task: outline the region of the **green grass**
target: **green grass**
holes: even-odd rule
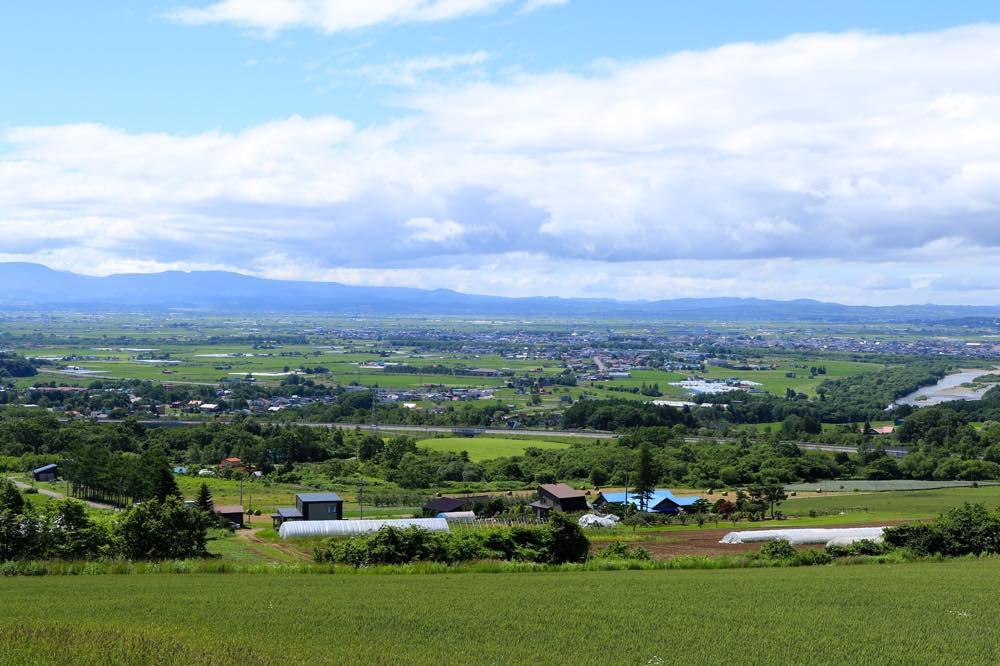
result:
[[[988,486],[976,488],[945,488],[933,490],[854,493],[788,499],[779,509],[789,514],[808,515],[810,510],[830,512],[842,509],[851,510],[863,507],[868,510],[867,514],[855,514],[855,520],[909,520],[931,518],[950,508],[966,502],[985,504],[989,508],[994,509],[1000,506],[1000,486]]]
[[[29,577],[0,580],[5,612],[0,614],[0,654],[11,664],[285,664],[289,663],[386,664],[692,664],[756,662],[830,664],[912,664],[995,663],[1000,657],[1000,642],[993,639],[1000,615],[994,591],[1000,582],[1000,559],[915,564],[703,571],[660,571],[410,576],[176,575]]]
[[[556,449],[568,448],[569,444],[557,441],[549,441],[537,439],[512,439],[497,437],[443,437],[419,440],[416,445],[438,451],[456,453],[464,451],[468,452],[470,460],[476,461],[505,456],[522,455],[527,448]]]

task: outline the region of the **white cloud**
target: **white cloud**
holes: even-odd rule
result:
[[[127,259],[151,266],[226,266],[306,278],[344,275],[500,293],[546,293],[661,297],[709,292],[855,299],[1000,300],[989,290],[1000,248],[1000,25],[980,25],[913,35],[817,34],[608,65],[583,73],[557,72],[413,91],[404,101],[406,118],[362,128],[337,117],[288,118],[238,132],[183,135],[126,132],[92,124],[15,128],[0,137],[0,253],[7,257],[45,259],[62,267],[98,273]],[[951,276],[982,274],[975,284]]]
[[[329,33],[366,28],[382,24],[419,23],[444,21],[493,10],[511,1],[509,0],[221,0],[206,6],[184,7],[169,13],[168,17],[180,23],[195,25],[226,23],[259,30],[269,34],[292,28],[310,28]]]
[[[526,0],[519,11],[519,13],[525,14],[533,12],[541,9],[563,5],[567,4],[569,0]]]
[[[425,75],[434,72],[451,71],[456,69],[474,67],[488,61],[491,57],[490,53],[481,50],[471,53],[429,56],[379,65],[367,65],[360,68],[360,73],[375,83],[409,86],[417,85]]]
[[[408,237],[409,241],[421,243],[425,242],[441,244],[450,242],[461,238],[465,231],[464,227],[453,220],[437,221],[431,218],[411,218],[402,225],[406,228],[412,230]]]

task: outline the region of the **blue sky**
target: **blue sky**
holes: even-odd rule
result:
[[[0,38],[0,260],[29,260],[83,273],[220,268],[273,277],[460,289],[482,293],[647,298],[718,295],[820,298],[860,303],[937,302],[997,303],[1000,164],[987,148],[1000,135],[999,4],[984,2],[714,2],[554,0],[317,0],[38,1],[5,8]]]

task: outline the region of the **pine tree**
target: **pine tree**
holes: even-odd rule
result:
[[[655,491],[656,477],[653,467],[653,461],[652,456],[648,442],[643,442],[640,447],[635,488],[635,493],[639,500],[639,509],[644,512],[647,511],[649,501]]]
[[[214,503],[208,484],[203,482],[200,487],[196,502],[197,507],[201,510],[208,513],[212,513],[214,509]]]
[[[182,498],[181,493],[172,473],[168,468],[162,467],[156,482],[154,493],[154,497],[161,501],[165,501],[169,497]]]

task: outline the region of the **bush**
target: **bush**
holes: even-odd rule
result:
[[[778,539],[765,542],[760,551],[760,556],[766,559],[788,559],[795,558],[798,552],[790,542],[784,539]]]
[[[884,541],[892,547],[909,549],[915,555],[927,555],[938,554],[948,556],[954,556],[970,554],[1000,553],[1000,514],[988,512],[982,504],[965,504],[948,511],[932,523],[907,525],[886,528],[884,532]]]
[[[891,551],[892,547],[889,544],[868,539],[863,539],[850,544],[826,546],[826,553],[835,558],[857,556],[872,556],[883,555]]]
[[[516,527],[485,530],[465,530],[458,532],[432,532],[416,527],[402,528],[384,527],[372,534],[346,538],[327,538],[314,552],[315,561],[348,564],[354,567],[404,564],[415,562],[439,562],[447,564],[477,560],[506,560],[558,564],[566,562],[581,562],[586,559],[590,544],[580,527],[569,518],[556,514],[556,518],[546,527]]]
[[[607,547],[594,553],[593,557],[597,559],[612,559],[639,560],[648,561],[652,559],[649,551],[639,546],[630,546],[624,542],[615,541],[610,543]]]
[[[177,498],[169,497],[162,501],[150,499],[130,509],[119,518],[114,530],[116,545],[122,556],[131,560],[158,560],[206,556],[206,532],[210,519],[205,513],[196,509],[189,509]]]

